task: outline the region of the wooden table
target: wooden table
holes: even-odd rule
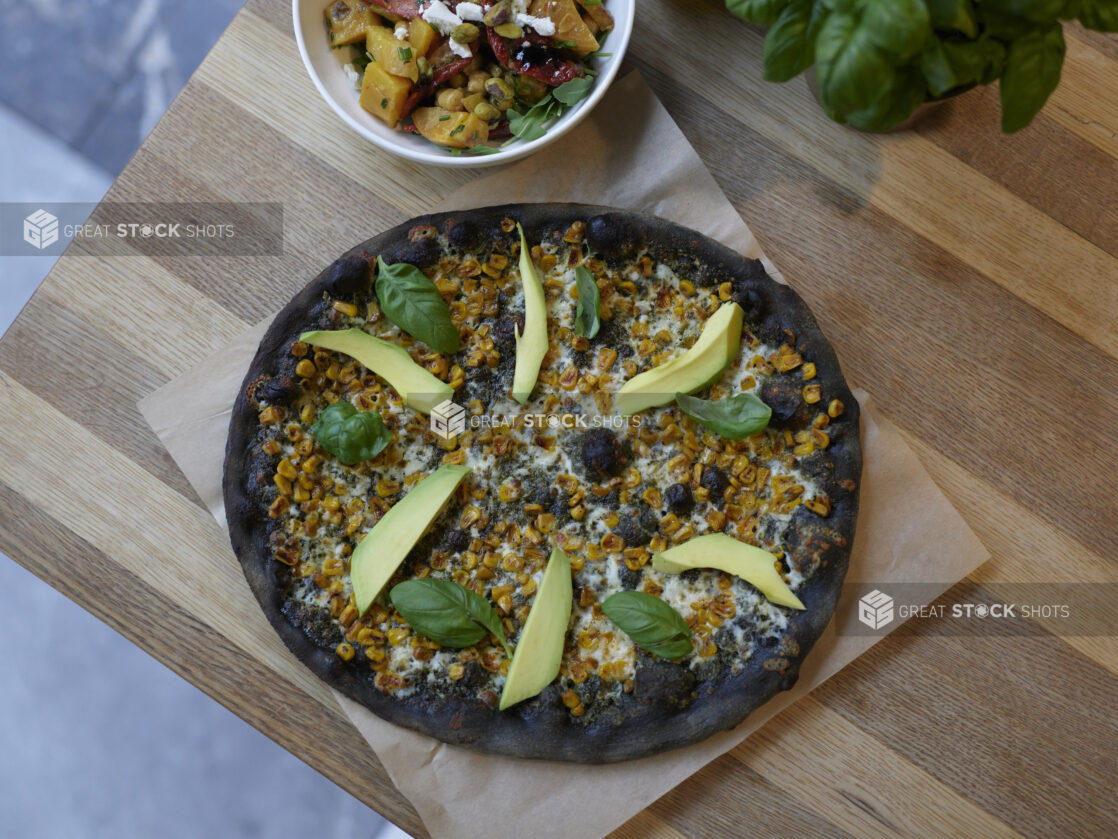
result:
[[[760,82],[762,34],[730,18],[715,0],[642,0],[630,54],[771,256],[814,309],[852,378],[873,393],[994,556],[969,581],[987,587],[999,581],[1114,581],[1118,550],[1118,40],[1070,27],[1063,83],[1032,127],[1009,138],[999,134],[996,89],[981,89],[956,100],[914,132],[871,137],[825,121],[802,80],[780,87]],[[290,659],[255,608],[225,538],[136,410],[135,402],[279,306],[339,248],[419,213],[472,175],[404,164],[363,142],[336,120],[315,92],[296,54],[287,0],[251,0],[109,192],[110,201],[282,201],[288,221],[283,257],[221,260],[63,257],[0,344],[0,423],[5,430],[0,469],[0,549],[410,833],[426,835],[421,823],[321,684]],[[617,832],[628,837],[839,834],[1100,835],[1118,830],[1118,645],[1114,638],[946,638],[920,635],[887,639],[743,744],[670,793]]]

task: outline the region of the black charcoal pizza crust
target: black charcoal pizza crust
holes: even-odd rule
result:
[[[386,720],[458,746],[509,756],[591,763],[629,760],[692,744],[734,726],[777,693],[794,685],[802,663],[833,614],[848,564],[857,515],[861,462],[858,406],[844,380],[837,358],[804,302],[794,291],[768,277],[759,261],[748,259],[699,233],[650,215],[577,204],[520,204],[422,216],[395,227],[351,249],[307,285],[275,318],[251,363],[231,416],[224,471],[224,498],[232,544],[250,586],[267,617],[290,650],[321,679]],[[381,254],[387,262],[406,261],[421,267],[435,263],[442,253],[428,240],[412,241],[408,232],[429,225],[447,233],[451,247],[488,249],[494,241],[516,237],[500,225],[508,217],[521,223],[530,243],[561,235],[574,220],[586,222],[586,246],[606,262],[631,259],[642,253],[670,264],[701,264],[687,273],[697,287],[733,283],[734,297],[746,311],[746,326],[768,342],[788,341],[814,362],[824,394],[842,401],[846,410],[829,425],[830,447],[808,459],[813,474],[829,489],[833,508],[825,520],[800,507],[795,514],[784,546],[797,565],[813,572],[797,593],[807,609],[793,615],[782,640],[758,651],[736,675],[725,669],[701,682],[687,667],[639,652],[633,689],[612,712],[588,718],[571,717],[553,685],[536,698],[500,713],[480,700],[424,685],[404,700],[376,689],[370,669],[348,665],[333,652],[337,640],[323,619],[285,603],[284,592],[291,569],[271,559],[270,536],[275,523],[266,513],[276,493],[271,478],[278,460],[261,452],[263,430],[258,421],[259,398],[278,405],[291,400],[298,391],[290,345],[303,330],[332,327],[338,316],[324,300],[324,291],[343,298],[362,283],[354,262]]]

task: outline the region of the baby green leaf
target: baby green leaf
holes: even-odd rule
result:
[[[676,394],[676,403],[683,412],[704,427],[728,439],[744,439],[761,432],[766,428],[771,417],[771,408],[751,392],[746,392],[718,401],[709,401],[681,393]]]
[[[593,78],[588,76],[569,80],[559,85],[552,91],[552,95],[556,100],[569,107],[584,99],[593,86]]]
[[[392,603],[415,632],[446,646],[458,648],[471,646],[480,642],[490,632],[501,644],[511,659],[511,654],[501,621],[488,601],[453,581],[425,578],[409,580],[394,586],[390,593]]]
[[[379,414],[375,411],[359,412],[350,402],[340,401],[325,409],[310,430],[320,446],[344,464],[349,466],[371,459],[381,452],[392,440],[392,434],[385,426]]]
[[[386,264],[382,257],[378,256],[375,289],[382,312],[396,325],[414,337],[426,343],[438,352],[447,353],[457,352],[460,347],[459,334],[451,319],[450,310],[435,285],[414,266],[406,263]]]
[[[646,593],[634,591],[622,591],[609,596],[602,604],[602,609],[609,619],[647,651],[671,659],[676,659],[692,652],[691,631],[682,616],[666,602]]]
[[[579,294],[575,320],[575,332],[580,336],[590,339],[596,336],[600,328],[600,294],[598,286],[593,277],[587,269],[581,265],[576,268],[576,286]]]
[[[1002,108],[1002,130],[1007,133],[1012,133],[1026,126],[1041,109],[1058,84],[1066,48],[1061,26],[1058,21],[1046,27],[1038,27],[1028,32],[1010,44],[1004,72],[1000,82],[1000,93]]]

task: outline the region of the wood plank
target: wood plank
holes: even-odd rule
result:
[[[196,619],[186,607],[158,591],[26,500],[23,495],[0,481],[0,504],[10,516],[0,534],[0,550],[61,592],[285,748],[376,809],[417,838],[428,835],[411,805],[394,787],[370,749],[335,703],[320,703]],[[55,555],[64,555],[72,559],[64,568],[54,561]],[[43,555],[43,544],[50,544],[52,553]]]
[[[849,835],[827,818],[818,801],[800,802],[791,797],[783,786],[773,783],[729,755],[725,755],[706,766],[685,782],[663,796],[650,808],[658,817],[684,835],[692,836],[731,837],[753,835],[780,837],[845,837]]]
[[[1000,837],[1018,834],[959,793],[929,775],[815,699],[813,694],[800,700],[729,753],[795,798],[820,808],[843,829],[857,836],[885,836]]]
[[[1075,232],[1112,256],[1118,255],[1118,203],[1113,199],[1118,187],[1118,159],[1079,137],[1070,136],[1064,126],[1050,117],[1051,109],[1046,109],[1028,129],[1012,135],[1002,135],[996,118],[1000,108],[997,88],[985,86],[958,98],[917,126],[916,131],[966,164]],[[1065,184],[1070,188],[1054,188],[1054,184]]]
[[[174,602],[190,603],[195,617],[323,703],[334,703],[328,687],[294,659],[267,621],[249,589],[225,533],[206,510],[183,497],[77,423],[50,409],[47,403],[0,370],[0,424],[9,429],[10,456],[5,459],[0,479],[19,488],[28,502],[55,519],[67,521],[75,534],[112,557],[119,567],[130,572]],[[58,557],[59,567],[69,567],[70,558]],[[162,561],[169,552],[174,552],[175,562]],[[21,422],[26,416],[36,416],[36,423]],[[69,441],[65,448],[54,445],[57,440]],[[151,512],[138,519],[136,510]]]
[[[1074,753],[1093,745],[1079,741],[1060,742],[1069,733],[1061,716],[1047,719],[1040,731],[1021,724],[1018,715],[1026,705],[1049,690],[1066,705],[1081,684],[1114,677],[1051,637],[1000,639],[888,636],[813,693],[813,697],[915,764],[1024,835],[1041,836],[1081,833],[1087,825],[1118,824],[1112,791],[1118,778],[1102,776]],[[1052,657],[1061,676],[1026,693],[1006,680],[1018,662],[1028,662],[1028,679],[1036,656]],[[945,669],[932,668],[922,657],[927,647],[937,647]],[[1112,712],[1113,687],[1107,708],[1090,710],[1104,716]]]
[[[49,417],[60,414],[111,449],[127,451],[132,459],[152,479],[166,485],[190,504],[201,504],[196,494],[136,407],[136,401],[167,382],[168,375],[148,364],[143,353],[113,341],[52,300],[49,284],[33,296],[22,317],[17,319],[0,343],[0,367],[27,388],[49,395],[36,407]],[[74,484],[63,475],[57,489],[64,493],[73,491]],[[58,437],[51,447],[61,453],[69,443],[68,437]],[[16,419],[13,415],[13,426],[26,427],[26,418]],[[112,318],[102,325],[111,332]],[[83,299],[80,295],[68,301],[74,303]],[[37,328],[36,321],[50,326]]]

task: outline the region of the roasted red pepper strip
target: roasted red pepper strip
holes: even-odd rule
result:
[[[423,11],[420,5],[420,0],[365,0],[366,4],[406,19],[413,19],[421,16]],[[460,0],[442,0],[451,11],[455,10]]]
[[[398,16],[402,18],[409,19],[420,17],[422,12],[419,4],[419,0],[367,0],[367,4],[384,11]]]
[[[490,27],[485,27],[488,41],[495,58],[504,68],[530,77],[550,86],[554,87],[576,78],[585,76],[585,68],[578,62],[560,57],[556,52],[529,41],[534,61],[522,61],[513,55],[506,40],[500,36]]]
[[[423,83],[415,86],[405,102],[402,113],[401,118],[406,117],[438,88],[459,72],[463,72],[472,59],[468,58],[462,58],[434,69],[430,78]]]

